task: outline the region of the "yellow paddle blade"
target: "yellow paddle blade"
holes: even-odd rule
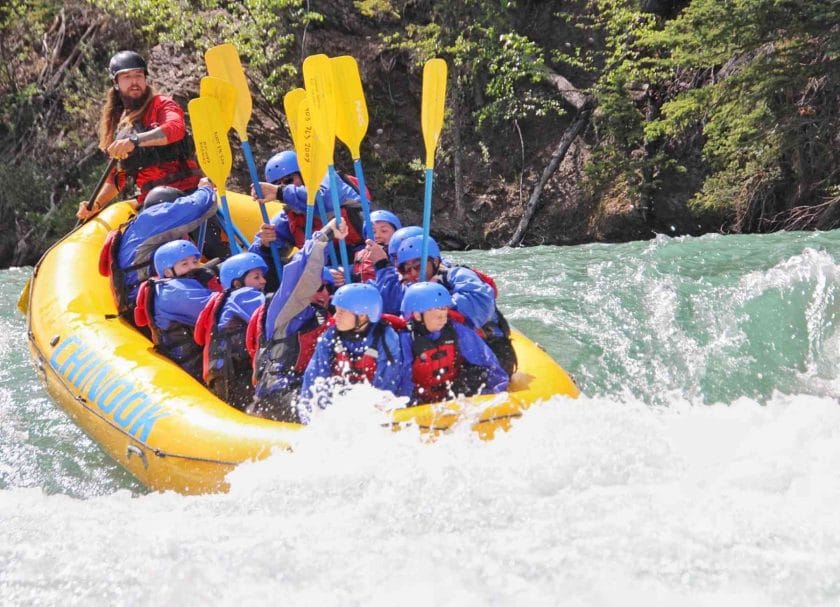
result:
[[[293,138],[299,167],[304,184],[314,184],[313,168],[315,161],[316,146],[315,135],[308,96],[304,95],[298,102],[296,110],[298,116],[292,121],[297,127],[297,133]],[[317,192],[317,187],[307,187],[307,205],[314,205]]]
[[[227,131],[224,127],[218,101],[211,97],[200,97],[189,101],[188,108],[196,150],[197,159],[203,171],[216,187],[220,195],[224,195],[226,191],[226,181],[230,173],[232,160]]]
[[[227,81],[211,76],[201,78],[199,93],[200,97],[210,97],[214,98],[218,101],[221,114],[222,123],[227,131],[232,127],[236,105],[237,93],[235,87]]]
[[[320,139],[323,150],[327,153],[329,160],[328,164],[332,164],[335,135],[336,111],[334,87],[332,69],[329,58],[324,54],[308,56],[303,63],[303,76],[312,114],[313,125]]]
[[[25,284],[18,299],[17,304],[17,308],[23,315],[27,314],[29,307],[29,299],[31,284],[31,276]]]
[[[426,169],[434,169],[434,157],[443,123],[447,75],[447,65],[443,59],[436,58],[426,62],[423,72],[421,118],[421,122],[426,152]]]
[[[335,88],[336,110],[336,136],[349,148],[352,157],[355,161],[360,158],[360,145],[367,131],[369,120],[365,97],[356,60],[350,56],[340,56],[329,59],[332,66]]]
[[[236,103],[233,121],[233,126],[236,130],[241,141],[247,141],[247,126],[251,116],[252,108],[252,100],[246,76],[241,64],[237,50],[232,44],[226,43],[212,47],[205,52],[205,60],[209,75],[226,81],[233,85],[236,91]]]
[[[297,136],[297,130],[298,110],[300,102],[306,97],[306,91],[302,88],[296,88],[286,94],[283,99],[284,109],[294,147],[297,149],[297,145],[295,139]]]
[[[307,195],[309,196],[308,192],[312,190],[313,201],[328,170],[328,165],[333,163],[333,151],[334,143],[330,145],[325,144],[320,138],[316,130],[314,133],[314,147],[311,179],[308,183],[312,184],[312,187],[307,187]]]

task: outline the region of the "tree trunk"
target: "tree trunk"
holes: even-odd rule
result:
[[[650,161],[656,153],[657,147],[657,142],[651,140],[646,137],[643,144],[644,160],[642,171],[642,180],[640,205],[643,219],[647,225],[651,225],[655,216],[653,203],[654,199],[654,168]],[[659,108],[653,97],[651,90],[647,90],[645,98],[646,107],[645,116],[646,123],[649,124],[659,116]]]
[[[521,245],[533,217],[539,205],[541,193],[547,182],[557,169],[574,141],[583,131],[588,124],[591,117],[593,101],[589,98],[581,109],[574,121],[565,131],[548,164],[545,168],[539,181],[532,192],[516,231],[506,245],[513,247]]]
[[[463,222],[466,217],[466,205],[464,199],[462,160],[462,146],[461,127],[464,114],[460,91],[458,91],[455,104],[455,114],[453,122],[452,134],[453,138],[453,173],[455,196],[455,217],[458,222]]]

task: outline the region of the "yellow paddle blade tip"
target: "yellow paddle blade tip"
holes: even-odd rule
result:
[[[21,292],[17,302],[17,308],[21,314],[25,316],[28,312],[29,306],[29,300],[31,284],[31,276],[25,284]]]

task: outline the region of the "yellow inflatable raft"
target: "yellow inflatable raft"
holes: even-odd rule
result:
[[[117,315],[107,280],[96,271],[100,250],[107,233],[128,219],[134,208],[127,201],[110,206],[53,246],[39,262],[20,302],[26,312],[30,347],[36,366],[53,398],[106,452],[151,489],[195,493],[226,490],[225,475],[242,461],[267,457],[274,449],[289,449],[291,435],[303,426],[266,420],[244,414],[221,401],[169,360],[154,351],[150,342]],[[450,429],[460,419],[467,419],[482,438],[491,439],[496,429],[505,429],[531,405],[557,394],[575,397],[580,393],[566,372],[533,342],[516,332],[514,342],[521,368],[513,378],[507,399],[500,395],[472,397],[467,400],[395,410],[389,425],[396,429],[412,425],[432,434]],[[231,193],[229,200],[236,224],[248,235],[256,233],[261,217],[252,199]]]

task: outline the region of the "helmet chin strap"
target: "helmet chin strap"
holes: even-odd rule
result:
[[[361,315],[354,315],[355,320],[354,325],[353,331],[357,333],[361,332],[362,329],[369,324],[369,320],[365,320],[364,322],[360,322]]]
[[[440,261],[434,260],[432,262],[432,266],[433,270],[432,275],[430,278],[432,278],[437,275],[438,272],[440,267]]]

